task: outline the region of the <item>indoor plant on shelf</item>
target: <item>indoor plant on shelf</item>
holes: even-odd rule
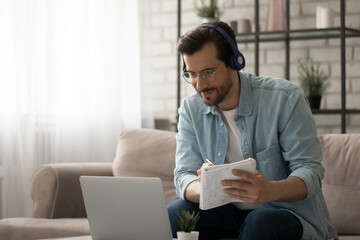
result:
[[[217,4],[217,0],[211,0],[207,1],[203,0],[200,0],[200,6],[197,5],[197,0],[195,0],[194,5],[195,8],[197,12],[197,15],[202,18],[202,23],[208,23],[218,21],[219,17],[219,10]],[[205,3],[207,2],[208,4]]]
[[[199,212],[196,215],[194,210],[191,214],[189,211],[183,210],[180,215],[178,212],[179,220],[178,218],[178,223],[182,231],[178,231],[177,234],[177,239],[180,240],[197,240],[199,235],[199,231],[194,231],[195,226],[198,221],[200,217]]]
[[[321,67],[321,63],[312,59],[310,56],[306,58],[302,58],[298,59],[298,70],[300,82],[303,89],[308,98],[310,105],[310,109],[319,109],[320,107],[322,95],[326,89],[329,85],[328,79],[328,75],[326,74]]]

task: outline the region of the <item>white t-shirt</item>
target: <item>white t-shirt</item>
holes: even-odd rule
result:
[[[244,160],[241,148],[241,134],[239,129],[234,119],[237,113],[237,109],[235,107],[235,109],[227,111],[225,111],[221,110],[221,111],[223,118],[228,130],[228,146],[226,155],[225,159],[225,163],[229,163],[236,162]],[[252,204],[244,202],[235,202],[234,205],[240,209],[254,209],[259,207],[262,205],[256,204]]]
[[[224,117],[224,121],[227,127],[228,131],[228,146],[225,161],[225,163],[230,163],[237,162],[243,160],[244,160],[243,155],[241,149],[241,137],[239,129],[234,119],[236,115],[237,111],[236,107],[235,109],[227,111],[222,111],[222,113]]]

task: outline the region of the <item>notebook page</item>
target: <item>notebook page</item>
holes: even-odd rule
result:
[[[256,169],[256,161],[250,157],[249,159],[233,163],[213,166],[211,167],[206,167],[202,169],[201,178],[200,203],[200,209],[205,210],[224,205],[228,203],[235,202],[243,202],[243,201],[229,196],[223,192],[224,187],[221,185],[221,181],[226,179],[230,180],[235,179],[241,179],[238,177],[233,175],[232,172],[233,169],[241,169],[248,172],[255,173]]]

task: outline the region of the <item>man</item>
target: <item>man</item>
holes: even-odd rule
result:
[[[270,77],[258,77],[240,70],[245,66],[245,60],[237,48],[233,31],[226,23],[218,22],[208,25],[202,25],[188,32],[179,39],[178,50],[184,61],[183,78],[193,86],[197,93],[186,98],[179,110],[179,117],[177,141],[175,177],[174,181],[179,199],[169,204],[168,209],[174,238],[179,228],[177,223],[178,213],[184,210],[200,212],[200,219],[196,228],[200,233],[200,239],[234,238],[243,239],[326,239],[338,237],[332,224],[322,193],[321,186],[324,170],[321,164],[322,155],[316,131],[316,126],[305,97],[300,89],[288,81]],[[200,182],[201,167],[210,165],[205,159],[211,159],[215,165],[239,161],[250,157],[256,160],[258,170],[254,175],[237,169],[232,173],[245,181],[231,180],[223,180],[224,192],[233,197],[243,200],[246,203],[235,203],[208,210],[199,210]]]

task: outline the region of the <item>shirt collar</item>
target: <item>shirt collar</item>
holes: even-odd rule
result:
[[[241,82],[241,91],[239,104],[238,111],[238,115],[247,116],[251,115],[252,111],[252,90],[251,86],[252,76],[245,72],[239,72],[239,74]]]

